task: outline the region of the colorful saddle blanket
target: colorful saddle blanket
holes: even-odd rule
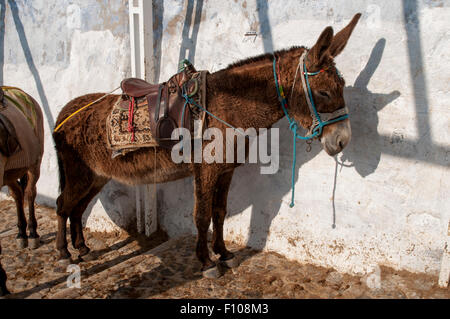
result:
[[[206,81],[207,71],[197,72],[192,66],[173,76],[165,83],[152,85],[139,79],[125,79],[122,83],[123,94],[117,100],[107,120],[108,145],[113,151],[113,157],[125,154],[143,147],[159,147],[170,148],[178,142],[171,140],[171,134],[175,128],[186,128],[193,132],[198,132],[202,134],[206,115],[193,105],[188,104],[185,108],[184,92],[201,106],[206,108]],[[193,126],[201,122],[200,127]]]
[[[30,124],[36,131],[37,128],[37,119],[36,106],[30,98],[24,91],[18,88],[14,87],[2,86],[2,89],[4,93],[3,99],[9,102],[23,113],[27,120]]]

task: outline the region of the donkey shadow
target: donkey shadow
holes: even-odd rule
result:
[[[365,67],[355,81],[354,85],[345,88],[345,96],[351,114],[352,138],[351,143],[343,150],[340,161],[343,162],[349,161],[351,163],[345,166],[353,166],[360,176],[364,178],[369,175],[375,172],[380,161],[382,149],[386,147],[383,143],[383,138],[379,135],[377,130],[379,122],[378,112],[401,95],[397,90],[387,94],[381,93],[374,93],[369,91],[367,87],[380,62],[387,41],[383,38],[377,42]]]

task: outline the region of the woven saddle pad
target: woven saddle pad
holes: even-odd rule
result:
[[[153,135],[151,126],[150,116],[154,116],[155,105],[148,105],[148,100],[146,96],[136,98],[135,103],[133,116],[134,140],[133,139],[133,132],[129,132],[129,102],[126,95],[121,95],[116,101],[109,116],[108,116],[106,125],[108,141],[108,146],[113,152],[113,157],[121,155],[147,147],[156,147],[160,146],[157,139]],[[194,130],[200,135],[193,138],[201,138],[205,125],[206,114],[191,104],[185,110],[191,112],[192,129],[191,134],[193,133],[195,124],[202,123]],[[206,72],[197,72],[194,76],[198,81],[198,89],[196,93],[192,98],[200,105],[206,108]]]

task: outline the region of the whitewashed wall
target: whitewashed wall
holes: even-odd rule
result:
[[[299,143],[297,158],[296,207],[289,208],[292,155],[291,136],[284,119],[280,121],[281,161],[279,173],[272,175],[260,175],[258,165],[246,165],[238,169],[234,177],[229,198],[229,216],[225,224],[226,239],[258,248],[276,251],[294,260],[332,267],[345,272],[368,272],[378,265],[434,274],[438,271],[449,218],[450,177],[449,94],[448,89],[450,49],[448,23],[450,1],[310,1],[277,1],[251,0],[244,1],[156,0],[153,7],[156,78],[163,82],[176,71],[179,59],[187,57],[200,69],[216,71],[235,61],[254,55],[296,45],[312,46],[325,26],[330,25],[337,31],[346,25],[356,12],[362,12],[363,16],[345,50],[337,59],[337,65],[347,81],[346,100],[351,113],[353,141],[337,159],[345,164],[340,166],[314,143],[312,153],[306,153],[304,145]],[[2,83],[21,86],[42,102],[54,119],[62,106],[72,98],[88,92],[107,91],[117,86],[121,79],[130,74],[127,1],[37,1],[16,1],[20,23],[16,22],[7,0],[4,54],[0,61],[3,65]],[[192,218],[193,198],[192,178],[158,186],[159,224],[172,236],[195,231]],[[131,189],[114,184],[102,193],[90,215],[90,226],[95,229],[111,230],[131,224],[134,218],[134,195]],[[56,162],[48,124],[46,128],[46,150],[39,187],[40,199],[52,204],[57,194]],[[243,36],[248,31],[257,31],[257,38]]]
[[[57,115],[64,105],[72,99],[83,94],[98,92],[107,92],[119,86],[121,80],[131,74],[128,23],[128,2],[124,0],[103,1],[65,0],[45,0],[22,1],[0,0],[0,25],[0,84],[20,87],[39,101],[45,116],[45,150],[38,187],[38,202],[53,206],[58,195],[58,173],[56,156],[51,135]],[[89,208],[84,218],[90,217],[87,225],[98,231],[116,229],[117,225],[123,228],[133,223],[132,214],[122,214],[135,210],[134,190],[116,183],[110,183]]]
[[[337,66],[346,78],[346,100],[351,112],[353,140],[338,160],[346,165],[337,167],[335,160],[327,155],[316,141],[311,153],[306,153],[304,144],[299,144],[297,158],[296,207],[289,208],[292,155],[291,136],[285,119],[280,121],[281,157],[280,171],[275,175],[260,175],[258,165],[247,165],[238,169],[233,179],[228,204],[230,217],[225,222],[226,239],[277,252],[299,261],[334,267],[345,272],[369,272],[378,264],[417,272],[438,273],[450,212],[450,176],[449,172],[450,134],[448,81],[450,77],[449,61],[450,37],[448,23],[450,1],[267,1],[242,1],[165,1],[159,11],[162,15],[161,80],[167,79],[175,70],[180,57],[180,45],[185,48],[198,69],[218,70],[237,60],[253,55],[296,45],[312,46],[325,26],[332,25],[336,32],[346,25],[356,12],[362,12],[363,16],[344,52],[337,59]],[[173,236],[186,232],[195,232],[192,216],[193,198],[192,179],[165,184],[159,191],[160,223]],[[185,19],[187,3],[192,4],[192,13],[201,7],[200,25],[193,27],[193,19]],[[243,36],[248,31],[258,31],[257,39]]]

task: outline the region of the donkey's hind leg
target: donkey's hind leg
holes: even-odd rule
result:
[[[0,265],[0,297],[3,296],[4,296],[10,293],[7,288],[6,285],[7,277],[6,273],[2,267],[1,262]],[[0,255],[1,253],[1,245],[0,247]]]
[[[67,248],[67,220],[72,214],[72,212],[82,200],[89,192],[94,180],[94,174],[89,168],[79,163],[76,166],[71,163],[72,165],[66,165],[64,180],[65,180],[64,186],[57,200],[57,211],[58,229],[56,239],[56,247],[60,254],[59,260],[62,262],[70,261],[71,255]]]
[[[35,200],[37,191],[36,190],[36,184],[39,178],[40,174],[40,165],[36,166],[38,167],[33,167],[27,174],[27,182],[24,194],[26,199],[28,203],[28,208],[29,214],[28,223],[30,246],[31,249],[37,249],[40,243],[40,239],[37,230],[37,221],[35,215]]]
[[[100,177],[96,177],[93,182],[87,195],[84,196],[72,210],[70,217],[71,236],[72,242],[73,247],[79,251],[79,257],[85,256],[85,260],[90,259],[86,256],[91,250],[86,246],[85,241],[83,234],[82,223],[82,216],[87,207],[91,201],[101,190],[108,181],[108,179]]]
[[[227,250],[223,238],[223,227],[224,221],[227,211],[227,202],[228,194],[234,170],[233,171],[225,173],[219,177],[216,187],[214,196],[212,217],[213,223],[213,230],[212,245],[214,253],[220,254],[220,261],[228,267],[233,268],[238,266],[238,261],[234,254]]]
[[[24,211],[24,201],[23,190],[17,181],[13,181],[7,184],[7,185],[11,191],[11,196],[14,198],[16,205],[18,221],[18,227],[17,244],[20,249],[26,248],[28,245],[28,239],[26,229],[27,231],[27,223]]]

